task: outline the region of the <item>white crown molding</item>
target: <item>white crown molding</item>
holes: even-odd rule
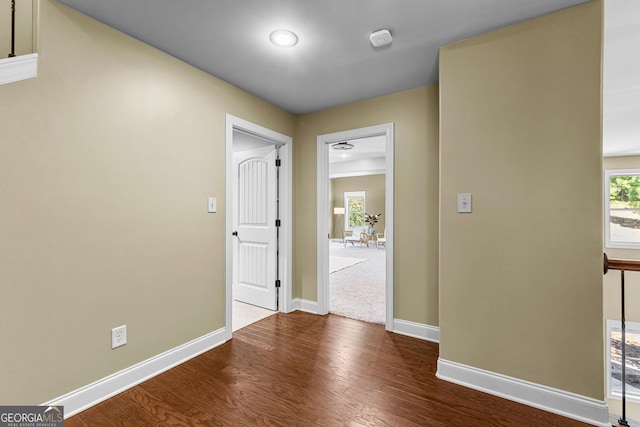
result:
[[[27,79],[37,77],[37,70],[38,56],[37,52],[32,54],[16,56],[16,57],[0,59],[0,85],[11,83]]]
[[[383,169],[379,169],[381,170],[371,170],[352,172],[330,174],[329,177],[331,179],[339,178],[356,177],[362,176],[379,175],[385,174],[385,170]]]
[[[436,376],[440,379],[540,409],[597,426],[604,427],[610,427],[608,409],[606,402],[522,380],[450,361],[439,358]]]
[[[439,343],[439,327],[398,319],[394,319],[392,331],[395,333],[433,342]]]
[[[66,419],[159,374],[224,343],[225,339],[225,327],[191,341],[108,376],[95,382],[53,399],[42,404],[42,406],[65,406],[64,414]]]

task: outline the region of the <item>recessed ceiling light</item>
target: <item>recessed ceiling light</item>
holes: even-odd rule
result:
[[[281,30],[276,30],[271,33],[269,37],[272,43],[277,46],[285,48],[295,46],[298,42],[298,38],[296,34],[288,30],[280,29]]]

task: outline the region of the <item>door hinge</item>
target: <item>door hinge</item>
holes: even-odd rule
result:
[[[276,227],[280,227],[281,225],[281,221],[280,219],[276,219],[275,224]]]
[[[276,167],[280,167],[281,165],[281,160],[282,159],[279,158],[275,159],[275,163]]]
[[[275,282],[275,286],[276,288],[280,288],[281,286],[281,282],[278,278]]]

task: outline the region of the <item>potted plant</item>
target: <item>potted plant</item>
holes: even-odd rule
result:
[[[369,235],[373,235],[375,232],[374,228],[375,224],[379,221],[379,219],[382,215],[382,213],[371,215],[367,213],[364,214],[365,222],[370,225],[368,232]]]

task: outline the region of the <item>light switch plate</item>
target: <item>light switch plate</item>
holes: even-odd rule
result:
[[[458,213],[471,213],[472,211],[472,198],[471,194],[458,194]]]
[[[215,197],[209,197],[208,200],[208,213],[216,213],[217,211],[217,198]]]

